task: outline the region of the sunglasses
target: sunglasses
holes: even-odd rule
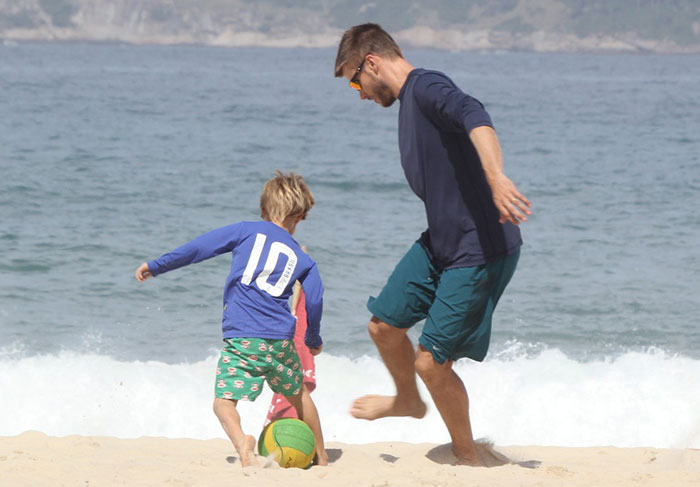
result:
[[[349,86],[354,89],[358,91],[362,91],[362,87],[359,81],[359,76],[365,62],[365,58],[363,60],[357,68],[353,77],[349,82]]]

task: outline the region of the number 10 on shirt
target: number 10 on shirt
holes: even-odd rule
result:
[[[268,255],[263,268],[255,280],[256,285],[262,290],[274,297],[279,297],[287,286],[290,280],[297,263],[297,257],[293,250],[283,243],[275,241],[271,243]],[[254,277],[254,274],[262,255],[267,237],[265,234],[257,233],[254,245],[242,277],[241,282],[249,287]],[[277,266],[281,254],[287,256],[287,262],[281,275],[275,284],[269,284],[268,278]]]

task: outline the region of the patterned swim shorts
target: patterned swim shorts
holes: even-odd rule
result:
[[[217,372],[215,392],[216,397],[225,399],[254,401],[262,392],[263,381],[267,381],[272,390],[285,396],[294,396],[300,393],[303,380],[303,371],[293,341],[289,339],[233,338],[224,340],[225,345],[221,352],[217,368]]]

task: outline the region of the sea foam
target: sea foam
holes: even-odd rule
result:
[[[465,383],[470,394],[472,425],[476,437],[488,437],[500,445],[617,446],[624,447],[647,446],[673,448],[700,447],[700,361],[655,350],[627,353],[605,360],[582,362],[571,359],[557,349],[546,349],[536,354],[502,353],[480,364],[460,360],[454,368]],[[0,354],[0,435],[11,436],[31,429],[57,436],[76,434],[130,438],[144,436],[184,437],[204,439],[226,437],[211,410],[216,356],[194,363],[169,364],[155,361],[122,362],[104,355],[69,352],[47,355],[25,356],[20,352]],[[392,441],[447,443],[450,438],[422,383],[419,387],[430,408],[424,419],[392,418],[371,422],[353,419],[347,412],[354,398],[369,393],[393,393],[392,381],[379,358],[367,356],[353,359],[323,353],[317,357],[317,389],[313,394],[328,442],[361,443]],[[272,393],[267,388],[255,403],[239,402],[244,430],[256,436],[261,429]]]

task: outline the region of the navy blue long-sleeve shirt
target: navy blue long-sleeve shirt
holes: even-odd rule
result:
[[[399,131],[399,146],[402,166],[410,187],[424,203],[429,227],[421,236],[421,241],[436,266],[441,269],[476,266],[509,255],[523,244],[518,227],[508,222],[504,224],[499,223],[500,214],[495,206],[478,154],[469,137],[469,131],[480,126],[493,126],[490,116],[478,100],[464,93],[444,73],[415,68],[409,75],[400,92]]]

